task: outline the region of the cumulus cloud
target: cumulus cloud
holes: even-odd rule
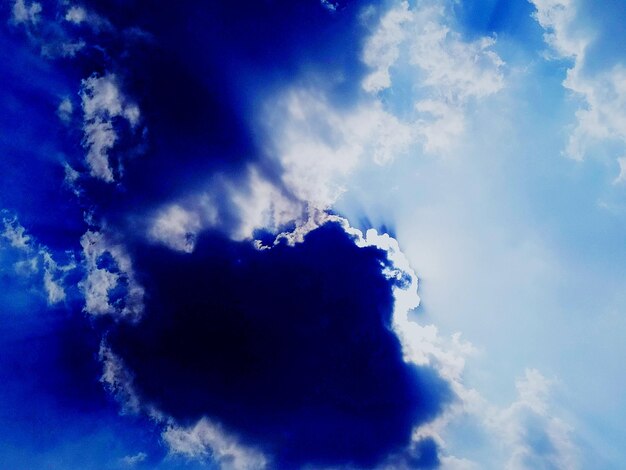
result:
[[[420,137],[427,152],[441,154],[450,149],[452,144],[464,131],[466,108],[472,102],[490,96],[504,87],[503,61],[493,49],[495,38],[484,37],[471,41],[466,41],[446,23],[445,6],[427,1],[411,8],[407,2],[402,2],[385,14],[364,45],[363,60],[373,70],[363,79],[362,86],[364,90],[373,93],[379,93],[393,86],[393,69],[402,70],[414,76],[413,84],[418,91],[413,98],[414,108],[418,115],[412,122],[415,135]]]
[[[595,144],[606,142],[619,142],[623,147],[626,141],[626,67],[621,63],[593,71],[586,68],[590,46],[594,43],[594,37],[581,26],[580,15],[574,2],[570,0],[531,0],[536,9],[534,17],[545,31],[544,38],[558,58],[572,60],[572,65],[568,70],[562,85],[582,100],[582,106],[576,111],[576,123],[569,137],[564,153],[569,157],[581,161],[592,150]]]
[[[115,174],[121,172],[112,167],[110,156],[110,152],[118,140],[118,135],[114,126],[116,118],[123,118],[133,128],[137,125],[140,117],[139,108],[128,100],[120,91],[116,76],[112,74],[101,76],[94,75],[82,81],[80,94],[84,116],[83,132],[84,130],[83,145],[87,150],[85,160],[91,175],[108,183],[114,182],[116,178]]]
[[[93,315],[100,315],[109,314],[133,320],[137,320],[143,312],[143,306],[144,288],[136,281],[131,259],[121,244],[111,242],[104,233],[89,230],[81,238],[85,275],[79,286],[85,297],[85,311]]]

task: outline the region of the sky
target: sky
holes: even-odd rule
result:
[[[449,470],[620,469],[626,465],[626,381],[623,363],[626,351],[626,135],[626,3],[620,0],[321,0],[230,2],[6,0],[0,3],[0,155],[0,467],[60,469],[346,469],[445,469]]]

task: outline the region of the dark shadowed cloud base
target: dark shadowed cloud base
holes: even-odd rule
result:
[[[249,444],[256,445],[274,456],[280,468],[293,468],[308,463],[333,465],[349,463],[370,467],[409,444],[412,428],[436,415],[450,394],[447,384],[432,370],[411,365],[403,361],[400,342],[390,328],[393,304],[392,283],[380,273],[387,254],[375,248],[358,248],[341,227],[329,224],[308,235],[304,243],[291,247],[283,245],[264,251],[208,235],[201,239],[192,257],[161,248],[142,247],[136,251],[137,268],[148,291],[145,318],[136,325],[122,324],[109,333],[108,341],[135,375],[135,385],[142,398],[185,424],[206,415],[223,424]]]

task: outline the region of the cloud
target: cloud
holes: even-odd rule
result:
[[[202,459],[210,455],[213,461],[217,463],[222,470],[258,470],[265,469],[268,463],[263,454],[255,450],[241,446],[232,436],[228,436],[223,430],[205,418],[201,418],[197,423],[187,428],[171,425],[166,428],[163,433],[163,439],[168,446],[172,454],[178,454],[197,459]]]
[[[239,221],[236,229],[231,237],[235,240],[252,240],[256,230],[265,230],[274,233],[294,222],[298,223],[303,219],[303,215],[305,203],[292,198],[282,189],[263,177],[255,167],[249,167],[246,176],[246,189],[242,189],[241,185],[231,186],[229,190]]]
[[[345,190],[344,186],[348,175],[360,165],[373,162],[382,165],[390,162],[407,151],[413,140],[412,129],[393,115],[383,109],[382,104],[376,100],[369,100],[351,109],[342,109],[333,105],[321,90],[294,88],[273,99],[264,116],[265,127],[270,143],[270,155],[279,163],[282,170],[281,180],[293,196],[320,210],[329,208]]]
[[[68,98],[64,98],[59,104],[57,111],[57,115],[64,123],[68,123],[71,119],[73,112],[73,105],[72,101]]]
[[[121,358],[111,351],[105,342],[101,342],[99,353],[99,359],[102,364],[102,373],[100,380],[121,405],[123,413],[137,414],[141,411],[142,405],[140,400],[134,387],[134,377],[132,373],[127,370]],[[157,412],[155,416],[160,416]]]
[[[189,253],[193,251],[197,235],[202,226],[199,216],[195,213],[191,212],[176,204],[172,204],[166,208],[162,209],[156,217],[149,230],[149,237],[154,240],[160,242],[173,249]]]
[[[309,223],[315,216],[330,208],[345,191],[345,184],[351,173],[368,164],[385,165],[407,152],[413,138],[411,128],[383,109],[381,103],[371,99],[353,109],[341,109],[332,105],[323,91],[297,87],[272,96],[263,112],[262,127],[267,137],[266,148],[269,161],[277,165],[278,170],[267,170],[268,165],[250,163],[237,175],[225,173],[211,176],[193,195],[167,203],[150,216],[148,237],[180,251],[193,252],[196,236],[206,229],[216,229],[225,232],[234,240],[252,240],[258,230],[276,234],[294,225],[299,226]]]
[[[614,179],[613,184],[617,184],[621,183],[626,180],[626,156],[624,157],[620,157],[617,159],[619,166],[619,175]]]
[[[71,6],[67,11],[65,16],[65,20],[72,23],[79,24],[86,20],[87,14],[86,10],[82,7],[78,6]]]
[[[80,95],[84,115],[83,138],[83,146],[88,150],[85,160],[91,175],[108,183],[114,182],[116,178],[115,173],[119,174],[121,170],[121,162],[119,163],[120,167],[117,171],[112,168],[109,153],[118,140],[118,135],[114,127],[114,118],[122,118],[126,120],[132,129],[137,126],[140,116],[139,108],[135,104],[128,102],[127,98],[120,91],[115,75],[109,74],[101,77],[94,75],[82,81]]]
[[[368,164],[386,165],[408,152],[422,138],[426,151],[443,151],[446,142],[462,132],[465,106],[498,90],[502,72],[490,38],[468,43],[442,22],[436,10],[399,9],[370,55],[365,51],[362,59],[378,73],[368,84],[346,67],[338,81],[364,86],[354,101],[338,99],[334,85],[303,79],[281,88],[254,76],[271,91],[254,98],[255,113],[231,100],[239,75],[216,65],[212,41],[202,57],[186,58],[157,41],[187,35],[197,20],[202,31],[215,29],[205,19],[232,13],[212,4],[196,16],[183,6],[170,14],[182,14],[188,29],[167,17],[145,53],[124,44],[124,51],[106,50],[108,72],[84,79],[80,91],[87,173],[109,186],[82,178],[75,160],[65,165],[66,183],[89,204],[88,231],[81,236],[83,278],[78,285],[85,299],[84,311],[95,317],[113,317],[93,322],[104,331],[99,356],[103,366],[102,382],[127,413],[145,413],[165,428],[162,436],[174,454],[215,458],[223,467],[363,466],[383,465],[430,468],[442,462],[440,440],[428,428],[461,392],[460,378],[470,346],[457,335],[443,339],[433,326],[414,325],[407,316],[418,305],[417,278],[394,238],[372,230],[363,234],[329,211],[345,191],[350,174]],[[382,96],[394,78],[393,68],[408,55],[406,66],[419,70],[421,91],[412,98],[410,118],[394,116]],[[124,132],[134,130],[142,121],[152,131],[150,165],[124,157]],[[254,70],[263,69],[263,48],[270,50],[272,75],[276,66],[271,27],[266,35],[255,39]],[[88,21],[88,12],[72,6],[61,17],[70,31]],[[232,46],[233,57],[246,57],[248,44]],[[54,277],[49,278],[49,295],[61,297]],[[148,24],[157,24],[165,18],[148,12]],[[231,44],[220,44],[219,57],[229,54]],[[67,105],[58,116],[71,120]],[[256,4],[251,17],[266,7]],[[276,35],[286,45],[285,35]]]
[[[126,456],[121,459],[121,461],[124,465],[129,466],[134,466],[140,463],[145,461],[148,455],[144,452],[138,452],[137,454]]]
[[[442,154],[449,150],[464,130],[466,108],[474,101],[485,98],[500,91],[504,85],[503,67],[504,63],[493,49],[495,38],[484,37],[471,41],[465,40],[446,23],[446,6],[426,1],[411,9],[408,2],[401,2],[386,13],[365,43],[363,61],[373,70],[363,79],[362,86],[365,91],[380,94],[393,86],[395,70],[413,76],[412,84],[416,91],[408,92],[412,97],[417,115],[411,120],[415,136],[421,137],[425,152]]]
[[[12,11],[12,15],[13,22],[17,24],[24,23],[29,24],[27,23],[37,24],[40,19],[40,15],[42,11],[42,7],[40,3],[36,2],[32,2],[28,4],[23,0],[16,0],[13,5]]]
[[[64,285],[66,275],[77,267],[71,254],[69,255],[67,264],[59,266],[49,248],[37,242],[20,223],[16,215],[10,216],[7,210],[0,211],[4,215],[2,219],[4,230],[0,235],[9,242],[10,246],[15,249],[16,255],[13,264],[14,269],[17,274],[28,278],[37,278],[37,282],[40,282],[46,295],[48,305],[54,305],[62,302],[67,298]],[[42,272],[42,277],[38,278]]]
[[[553,383],[534,369],[527,369],[524,376],[515,382],[518,395],[518,399],[508,407],[494,414],[490,423],[504,444],[509,446],[511,450],[511,455],[506,465],[507,470],[545,469],[574,469],[579,468],[577,450],[574,445],[571,437],[572,429],[563,421],[555,416],[553,411],[550,407],[550,390]]]
[[[20,224],[15,216],[11,218],[5,215],[2,220],[4,227],[4,231],[0,234],[10,242],[11,246],[23,251],[32,251],[32,238],[26,233],[26,229]]]
[[[277,466],[326,465],[375,465],[411,443],[413,428],[434,418],[451,398],[449,387],[433,368],[405,362],[400,341],[392,331],[394,300],[393,285],[406,286],[402,275],[394,269],[384,250],[371,246],[357,246],[358,240],[335,223],[328,223],[306,235],[303,242],[292,246],[280,243],[269,250],[257,250],[248,242],[237,242],[209,233],[199,236],[193,256],[153,246],[135,247],[135,266],[152,289],[145,300],[145,313],[137,323],[119,323],[106,335],[110,351],[124,362],[142,406],[151,407],[179,422],[197,421],[205,417],[236,437],[240,445],[256,447]]]
[[[594,145],[605,142],[619,142],[623,147],[626,142],[626,89],[624,85],[626,78],[626,68],[622,62],[594,70],[587,66],[593,58],[589,54],[597,38],[581,22],[581,14],[574,2],[567,0],[532,0],[536,10],[534,17],[545,31],[544,39],[556,54],[557,58],[570,60],[574,63],[567,71],[563,86],[582,100],[582,106],[575,112],[576,124],[570,134],[564,153],[570,158],[580,161],[595,149]]]
[[[85,278],[78,284],[85,298],[85,311],[93,315],[102,315],[109,314],[133,320],[137,320],[143,312],[144,289],[135,278],[132,262],[122,245],[111,241],[104,233],[88,230],[81,238],[81,245],[83,252],[83,263],[85,271]]]
[[[396,63],[400,56],[400,46],[407,38],[408,33],[405,27],[406,23],[411,21],[413,17],[406,2],[402,2],[399,8],[393,8],[383,16],[375,32],[367,39],[363,54],[363,62],[374,70],[364,78],[362,85],[364,90],[370,92],[377,92],[391,87],[390,68]]]

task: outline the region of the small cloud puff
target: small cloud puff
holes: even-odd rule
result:
[[[87,16],[87,12],[84,8],[77,6],[71,6],[68,10],[65,16],[65,20],[72,23],[79,24],[86,20]]]
[[[57,111],[57,115],[62,122],[67,123],[70,121],[73,113],[73,105],[72,101],[68,98],[64,98],[59,104]]]
[[[42,11],[41,3],[35,2],[28,4],[23,0],[16,0],[12,9],[12,19],[15,24],[25,23],[26,24],[37,24],[40,19],[40,15]]]
[[[145,461],[147,457],[147,454],[143,452],[138,452],[137,454],[126,456],[121,459],[121,462],[125,465],[131,467]]]
[[[120,91],[116,76],[112,74],[101,76],[94,75],[82,81],[80,94],[84,116],[83,132],[84,130],[83,145],[87,150],[85,160],[91,175],[108,183],[114,182],[116,178],[114,170],[111,165],[110,152],[118,140],[118,135],[115,129],[114,124],[116,118],[124,118],[133,130],[137,126],[140,116],[139,108],[128,100]]]
[[[93,315],[111,315],[137,321],[143,312],[143,306],[144,288],[136,281],[131,259],[121,244],[113,243],[103,232],[87,231],[81,238],[85,276],[79,286],[85,298],[85,311]]]

